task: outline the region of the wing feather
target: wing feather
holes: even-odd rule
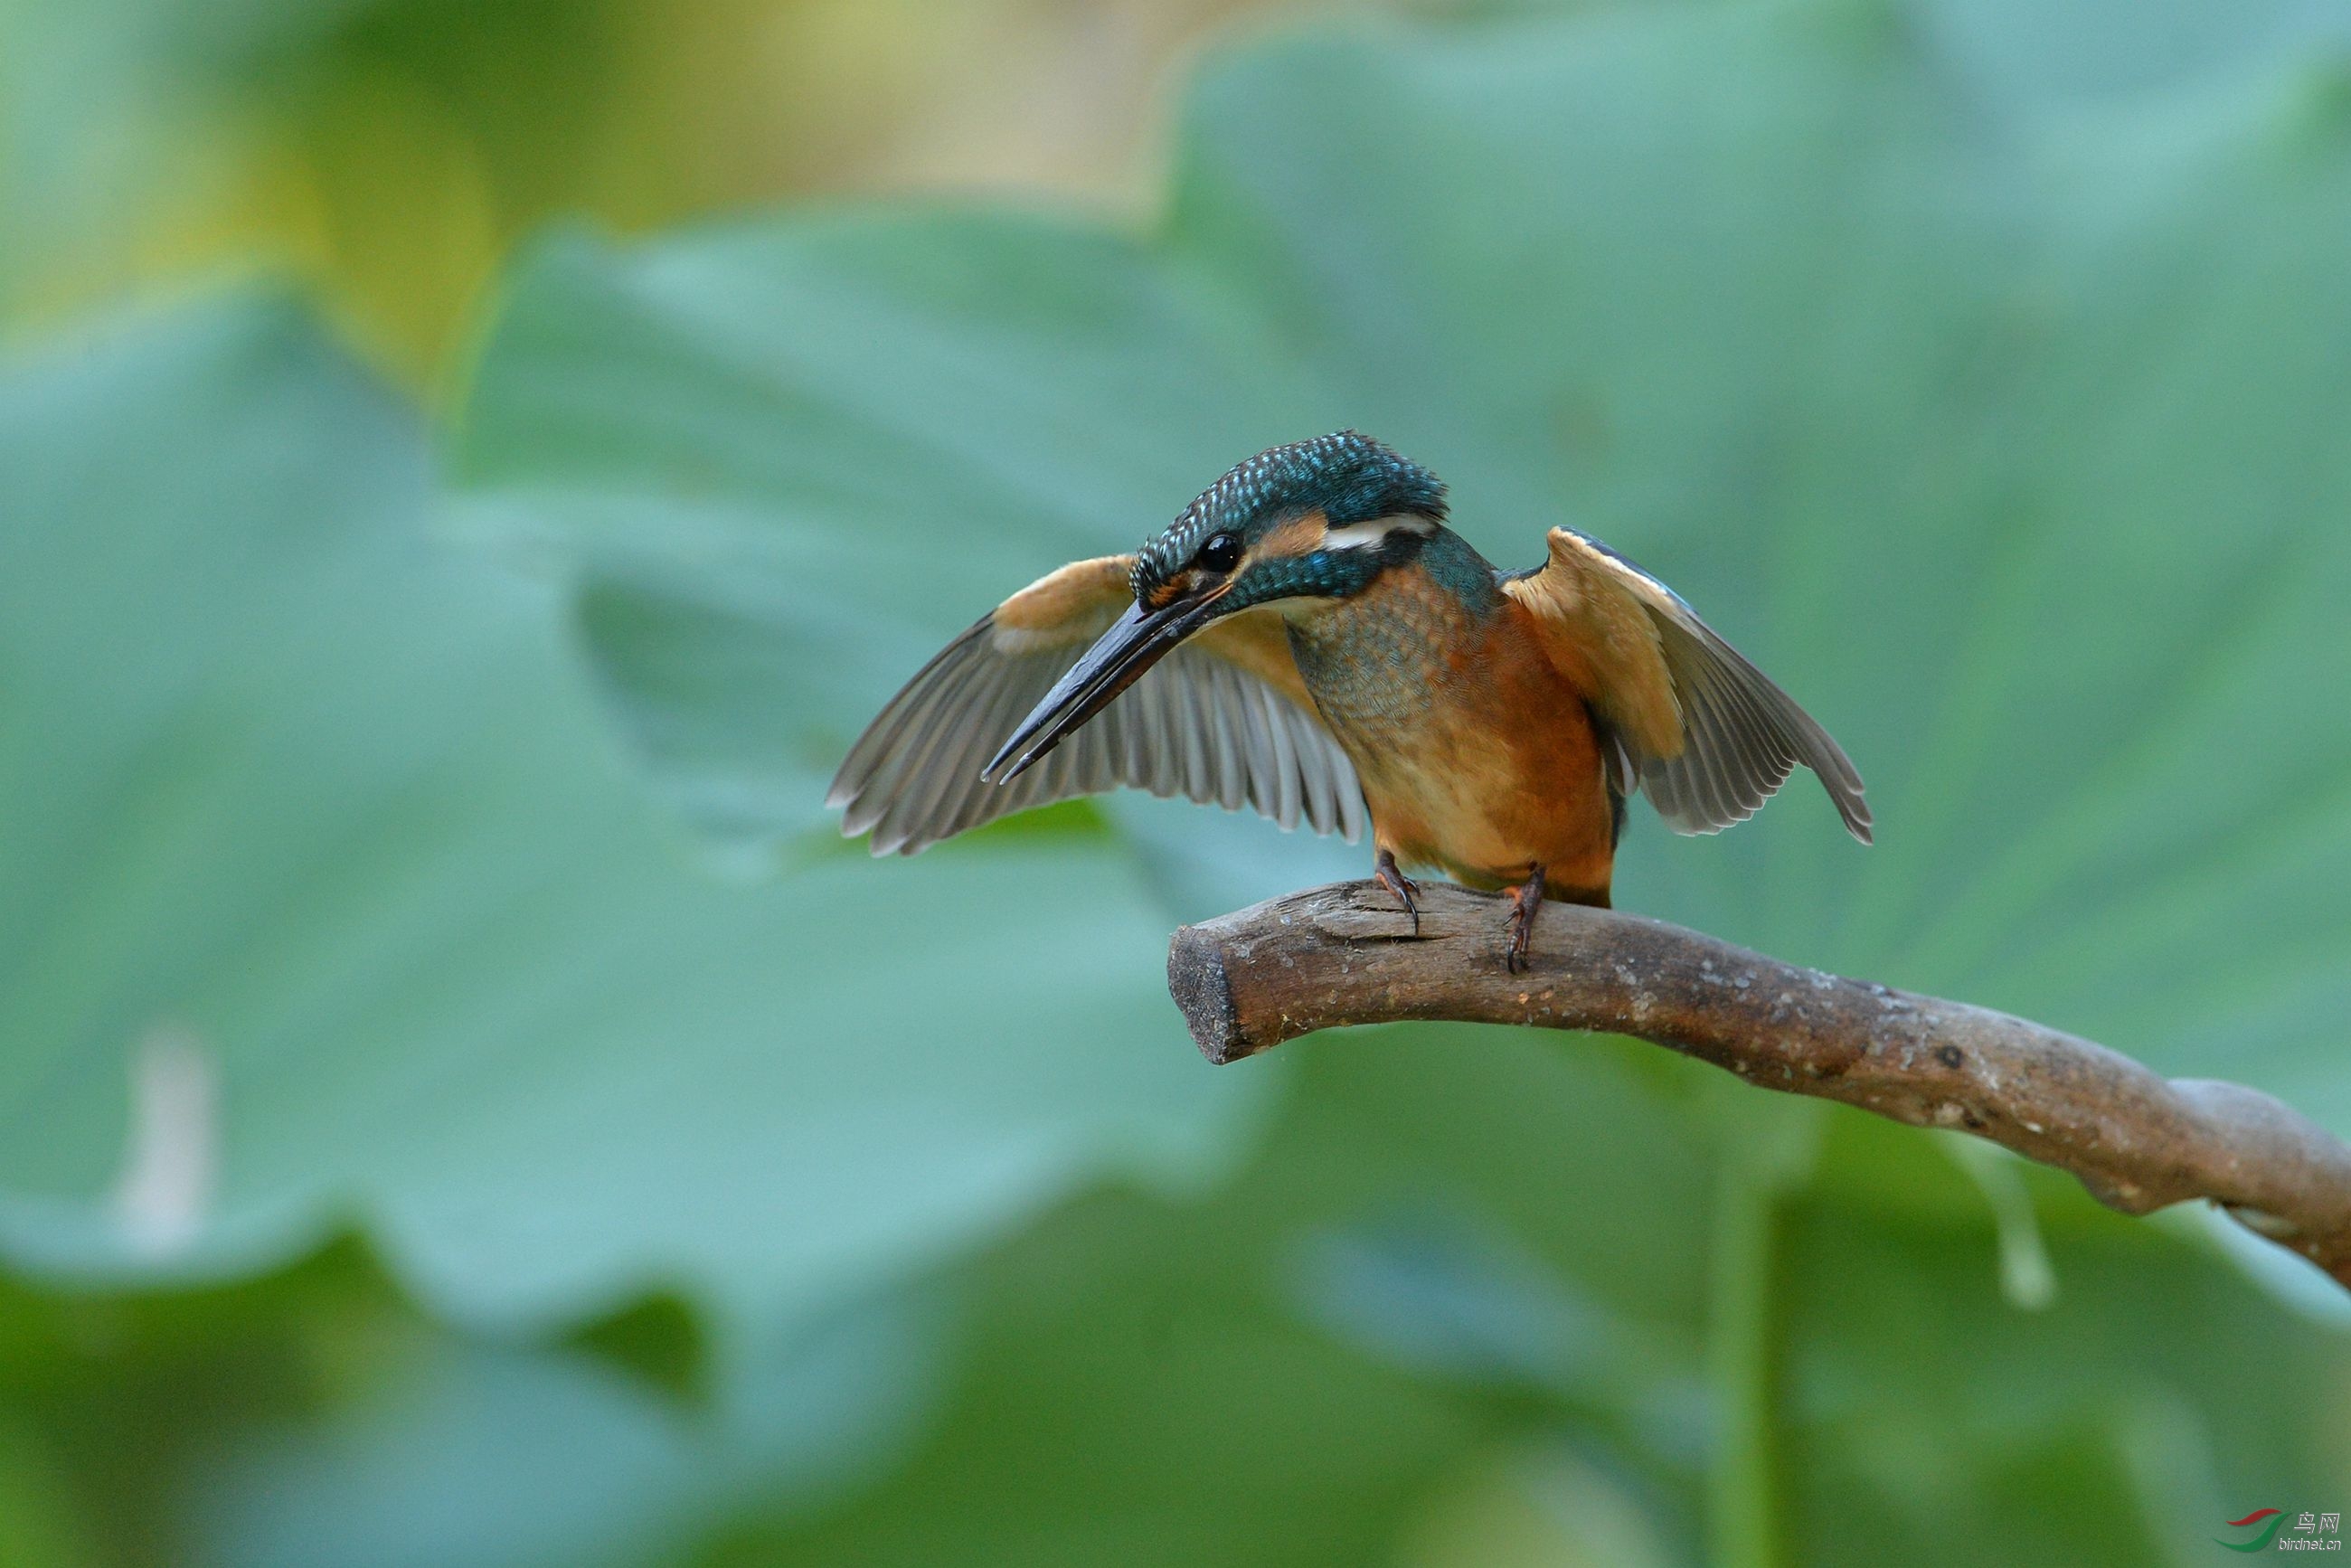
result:
[[[1336,825],[1332,812],[1332,784],[1325,761],[1318,749],[1311,746],[1302,746],[1297,748],[1301,781],[1302,804],[1307,821],[1317,834],[1328,834]]]
[[[892,768],[892,781],[902,786],[893,793],[878,797],[888,804],[872,829],[875,844],[885,852],[952,816],[961,804],[955,785],[963,773],[956,762],[972,749],[969,733],[956,727],[935,722],[936,715],[951,709],[957,699],[975,685],[976,669],[967,664],[953,672],[937,696],[908,717],[912,743]]]
[[[876,853],[898,852],[908,842],[946,835],[961,831],[972,819],[977,796],[977,773],[988,756],[979,737],[986,732],[981,726],[964,727],[935,721],[932,727],[950,743],[929,753],[918,763],[898,769],[897,778],[906,780],[909,788],[926,778],[931,807],[905,831],[886,834],[877,830],[873,843]],[[987,705],[986,719],[989,722],[1014,707],[1026,683],[1008,683],[1001,688],[990,688],[974,679],[975,672],[968,672],[963,686],[979,685],[977,700]],[[950,705],[933,705],[933,715],[957,711]],[[1003,719],[1005,724],[1017,723],[1017,717]]]
[[[1717,831],[1754,814],[1801,764],[1815,772],[1851,834],[1870,842],[1873,823],[1859,773],[1832,737],[1782,689],[1708,626],[1678,596],[1629,559],[1572,529],[1553,528],[1549,535],[1550,559],[1541,569],[1502,581],[1502,591],[1526,610],[1555,665],[1593,700],[1623,758],[1613,765],[1621,782],[1636,780],[1667,824],[1687,834]]]
[[[1276,757],[1272,737],[1274,727],[1280,722],[1276,710],[1281,700],[1269,688],[1254,685],[1248,686],[1238,713],[1245,734],[1248,760],[1249,809],[1271,819],[1276,808],[1271,780]]]
[[[1290,653],[1285,632],[1270,612],[1249,611],[1221,620],[1165,658],[1093,720],[1006,787],[982,781],[980,767],[1127,603],[1129,556],[1073,563],[1023,590],[948,643],[894,695],[850,749],[827,796],[849,836],[872,831],[872,852],[909,854],[1010,812],[1125,785],[1237,809],[1245,805],[1290,829],[1302,818],[1317,831],[1360,839],[1369,816],[1353,765],[1322,722]]]
[[[1272,727],[1274,760],[1272,773],[1275,795],[1274,820],[1285,830],[1294,829],[1299,819],[1301,772],[1289,726],[1276,722]]]

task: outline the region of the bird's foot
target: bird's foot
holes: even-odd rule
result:
[[[1510,938],[1506,956],[1506,969],[1511,973],[1520,973],[1531,967],[1528,952],[1535,915],[1543,899],[1545,867],[1536,863],[1527,883],[1512,891],[1510,921]]]
[[[1402,873],[1392,852],[1383,849],[1376,857],[1374,880],[1397,899],[1413,922],[1413,935],[1416,939],[1420,934],[1420,919],[1416,899],[1420,888],[1416,882]]]

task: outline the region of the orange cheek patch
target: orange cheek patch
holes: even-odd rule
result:
[[[1310,554],[1319,547],[1327,529],[1327,519],[1318,508],[1280,525],[1263,537],[1251,553],[1254,559],[1265,559],[1293,558]]]

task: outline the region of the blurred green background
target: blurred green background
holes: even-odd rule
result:
[[[1231,462],[1271,443],[1356,424],[1450,478],[1460,527],[1506,564],[1568,520],[1639,555],[1807,701],[1869,775],[1881,842],[1860,852],[1807,786],[1724,838],[1677,841],[1635,808],[1618,902],[1807,962],[2024,1012],[2180,1072],[2251,1082],[2351,1134],[2351,15],[2329,0],[1839,0],[1620,5],[1063,0],[0,0],[0,1563],[11,1568],[952,1564],[1463,1567],[2212,1563],[2242,1514],[2351,1504],[2351,1298],[2204,1213],[2132,1222],[1998,1151],[1759,1092],[1628,1040],[1430,1027],[1331,1035],[1221,1071],[1194,1054],[1161,985],[1172,925],[1364,866],[1365,853],[1198,808],[1123,798],[1052,810],[905,862],[870,862],[819,809],[825,778],[866,716],[947,634],[1050,566],[1139,541]]]

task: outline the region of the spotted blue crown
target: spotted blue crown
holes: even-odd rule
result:
[[[1278,522],[1320,508],[1333,528],[1395,515],[1413,515],[1441,522],[1446,515],[1445,486],[1434,474],[1368,436],[1344,430],[1309,440],[1270,448],[1235,466],[1191,502],[1168,528],[1141,549],[1133,573],[1136,594],[1182,570],[1207,538],[1222,530],[1249,538]]]

